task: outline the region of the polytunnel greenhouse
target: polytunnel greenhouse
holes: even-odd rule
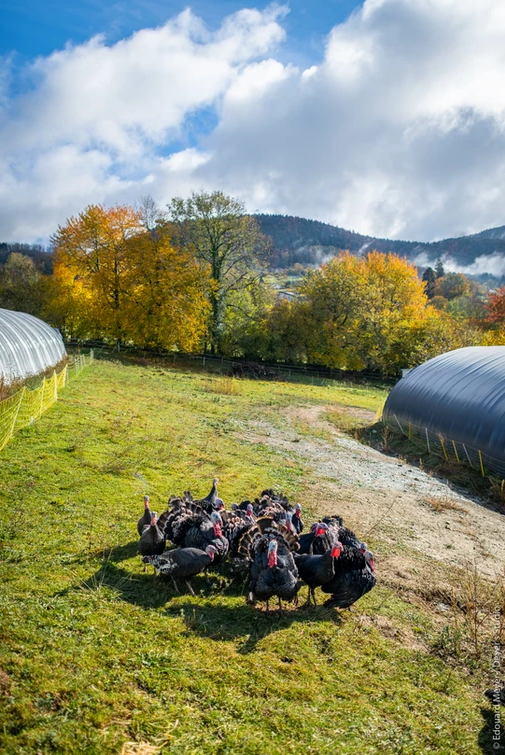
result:
[[[9,384],[15,380],[22,379],[38,374],[58,364],[66,355],[65,347],[60,332],[51,327],[41,320],[26,313],[0,309],[0,381]]]
[[[413,369],[394,386],[386,402],[383,411],[383,422],[399,430],[429,450],[441,453],[448,459],[466,462],[486,473],[493,472],[505,477],[505,346],[471,347],[459,349],[440,355]]]

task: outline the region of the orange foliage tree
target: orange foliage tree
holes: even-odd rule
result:
[[[486,306],[487,315],[485,320],[489,323],[503,325],[505,324],[505,286],[501,285],[496,291],[488,293],[488,300]]]
[[[142,230],[140,213],[127,206],[104,207],[100,205],[90,205],[77,218],[71,217],[64,226],[60,226],[51,239],[54,251],[54,277],[62,282],[70,279],[75,297],[81,294],[82,303],[86,310],[90,323],[94,323],[94,329],[119,341],[125,340],[124,303],[130,264],[127,241]]]
[[[208,312],[204,291],[206,282],[205,274],[188,253],[172,247],[167,237],[145,229],[141,213],[128,206],[105,207],[91,204],[77,217],[70,218],[64,226],[60,226],[52,238],[54,253],[53,281],[48,285],[47,310],[57,324],[72,335],[114,338],[119,342],[132,342],[138,345],[188,350],[198,347],[206,331]]]

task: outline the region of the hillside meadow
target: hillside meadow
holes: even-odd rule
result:
[[[149,493],[152,507],[161,514],[170,494],[189,488],[196,497],[207,493],[214,475],[219,477],[219,492],[228,505],[272,487],[301,502],[306,528],[316,510],[334,514],[335,502],[313,499],[312,467],[295,456],[297,435],[293,433],[293,450],[251,440],[244,431],[254,423],[285,424],[285,408],[316,406],[378,411],[386,396],[384,389],[345,384],[317,385],[239,380],[172,367],[98,361],[62,392],[60,402],[32,427],[19,433],[1,454],[0,752],[6,755],[72,754],[277,755],[373,755],[380,753],[467,755],[493,751],[490,732],[493,713],[482,697],[483,672],[444,661],[430,650],[438,630],[430,613],[381,582],[380,549],[377,553],[378,586],[349,611],[289,608],[282,617],[245,605],[244,585],[232,579],[224,566],[214,570],[210,587],[199,577],[192,582],[198,597],[174,593],[171,584],[144,572],[137,553],[136,521],[142,512],[142,494]],[[310,436],[323,431],[302,422],[296,432]],[[373,532],[367,542],[375,547]]]

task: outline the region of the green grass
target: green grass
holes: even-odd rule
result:
[[[428,615],[380,584],[350,612],[290,610],[283,616],[271,616],[245,605],[242,585],[231,580],[225,569],[214,575],[210,589],[198,577],[193,582],[199,596],[175,595],[169,583],[144,573],[137,552],[136,524],[146,492],[160,514],[169,495],[189,487],[197,496],[207,493],[213,475],[220,477],[220,494],[229,502],[251,496],[269,485],[303,501],[311,472],[292,454],[242,440],[244,428],[266,419],[278,422],[282,407],[312,404],[353,406],[376,410],[384,399],[384,390],[354,386],[329,386],[239,381],[230,394],[217,382],[222,378],[176,370],[99,362],[67,387],[57,405],[32,427],[21,432],[2,453],[0,631],[0,752],[9,755],[59,753],[101,755],[120,753],[125,742],[149,743],[173,755],[268,755],[341,753],[347,755],[491,752],[489,712],[483,720],[479,684],[462,669],[451,667],[427,650],[437,631]],[[143,752],[126,745],[123,752]]]

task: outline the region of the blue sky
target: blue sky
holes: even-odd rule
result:
[[[67,42],[80,43],[97,34],[105,34],[108,43],[113,43],[142,28],[161,25],[169,19],[189,7],[212,28],[217,28],[224,17],[249,5],[235,0],[221,0],[214,2],[198,0],[188,3],[171,0],[160,2],[145,0],[141,2],[102,2],[98,0],[73,0],[67,3],[53,0],[11,0],[0,4],[2,22],[0,29],[0,55],[14,53],[22,59],[49,54],[54,50],[64,47]],[[287,33],[286,54],[291,59],[313,61],[320,58],[324,47],[324,38],[334,25],[345,20],[360,3],[355,0],[297,0],[289,3],[290,11],[285,23]],[[268,4],[262,3],[249,6],[261,8]]]
[[[189,10],[181,2],[101,2],[93,0],[69,2],[0,2],[0,241],[45,241],[61,223],[90,204],[133,203],[149,193],[161,207],[193,190],[221,190],[242,200],[249,211],[273,212],[317,219],[374,236],[426,241],[466,234],[505,224],[505,60],[505,3],[501,0],[417,0],[319,0],[248,6],[236,0],[195,1]]]

